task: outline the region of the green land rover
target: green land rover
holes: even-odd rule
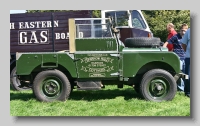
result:
[[[140,94],[144,99],[157,102],[165,101],[169,101],[173,99],[176,93],[177,89],[176,81],[180,78],[187,79],[188,76],[184,74],[180,71],[180,63],[179,58],[174,52],[168,52],[168,49],[160,46],[160,39],[155,37],[150,38],[144,37],[127,38],[124,42],[120,41],[118,29],[115,28],[115,21],[110,18],[70,18],[68,22],[69,24],[69,50],[65,50],[58,52],[32,52],[22,53],[18,52],[16,55],[16,76],[23,82],[29,81],[32,85],[33,93],[39,101],[51,102],[56,100],[63,101],[67,100],[74,88],[81,90],[98,90],[103,88],[107,85],[117,85],[119,89],[126,85],[133,86],[136,92]],[[77,34],[81,32],[83,34]]]

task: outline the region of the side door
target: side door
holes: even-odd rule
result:
[[[90,77],[97,78],[107,78],[118,77],[117,75],[119,67],[118,54],[118,50],[117,43],[116,39],[111,37],[112,38],[107,38],[103,39],[103,38],[77,39],[75,41],[76,47],[75,58],[77,70],[78,78],[92,78]]]

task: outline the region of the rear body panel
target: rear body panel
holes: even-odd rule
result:
[[[75,64],[73,60],[74,59],[73,55],[71,55],[67,52],[50,52],[46,53],[42,52],[44,53],[17,53],[17,60],[16,64],[17,68],[17,74],[20,75],[30,75],[33,71],[37,69],[37,70],[41,71],[42,69],[57,68],[60,66],[64,67],[63,71],[64,71],[68,70],[72,77],[76,78],[77,77],[76,68]]]

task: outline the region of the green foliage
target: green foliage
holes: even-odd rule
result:
[[[131,21],[133,22],[133,26],[135,26],[137,28],[141,28],[142,29],[143,28],[140,22],[137,18],[135,18]]]
[[[42,12],[60,12],[73,11],[79,11],[77,10],[26,10],[27,13],[31,13]],[[100,18],[101,16],[101,10],[92,10],[92,17],[95,18]]]
[[[120,15],[120,17],[117,17],[117,26],[128,26],[128,18],[126,14],[124,15]]]
[[[101,10],[92,10],[92,17],[95,18],[100,18],[101,16]]]
[[[160,37],[163,42],[165,42],[167,38],[167,35],[168,33],[166,29],[166,25],[169,23],[173,23],[175,25],[175,29],[178,33],[179,32],[180,26],[184,23],[188,24],[189,28],[190,26],[190,11],[188,10],[143,10],[142,12],[149,26],[155,37]]]

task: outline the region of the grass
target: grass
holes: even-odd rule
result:
[[[141,99],[139,95],[135,92],[133,88],[125,85],[123,89],[119,89],[115,86],[106,86],[105,89],[100,90],[96,91],[87,91],[73,90],[68,100],[64,102],[58,102],[60,101],[49,103],[41,102],[36,99],[31,90],[27,91],[22,91],[22,92],[10,90],[10,115],[13,116],[190,116],[190,99],[184,96],[184,93],[178,92],[175,97],[172,101],[162,102],[152,102]]]

